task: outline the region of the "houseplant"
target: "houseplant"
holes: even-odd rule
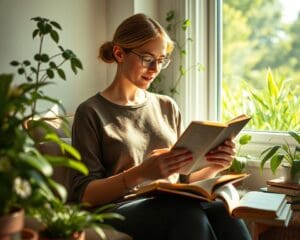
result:
[[[44,101],[57,104],[64,111],[63,105],[57,100],[45,94],[42,90],[47,86],[53,83],[53,79],[56,73],[61,78],[65,80],[66,76],[62,67],[66,62],[70,62],[72,71],[77,74],[78,69],[82,69],[82,65],[80,61],[71,50],[66,50],[62,47],[58,46],[59,52],[51,57],[43,51],[43,43],[49,35],[56,45],[59,41],[59,35],[57,31],[61,29],[60,25],[56,22],[43,18],[38,17],[31,19],[37,23],[36,28],[33,32],[33,38],[39,37],[38,48],[38,53],[33,56],[33,64],[30,60],[18,61],[12,61],[11,65],[17,67],[17,75],[24,77],[27,81],[13,86],[13,74],[0,74],[0,100],[1,104],[0,113],[0,213],[1,230],[8,236],[12,236],[22,229],[23,225],[24,211],[30,206],[37,206],[42,205],[46,195],[48,199],[55,198],[53,192],[57,193],[62,199],[66,199],[66,192],[64,188],[52,180],[51,177],[53,171],[52,164],[63,165],[74,168],[87,175],[87,169],[82,163],[78,162],[79,158],[78,152],[73,147],[61,144],[62,149],[70,155],[73,159],[56,158],[42,155],[36,147],[27,130],[23,128],[23,123],[29,119],[37,118],[45,112],[37,110],[37,105],[39,101]],[[18,229],[16,224],[6,225],[8,219],[15,219],[18,215]],[[42,120],[36,119],[36,126],[44,127]],[[46,128],[48,134],[54,135],[53,130]],[[5,226],[15,226],[10,232]]]
[[[110,219],[124,219],[121,215],[106,211],[115,205],[112,204],[106,205],[96,210],[90,211],[84,208],[84,205],[74,205],[70,204],[66,205],[60,199],[54,198],[49,201],[41,207],[37,208],[31,208],[30,211],[31,215],[35,217],[41,224],[40,233],[40,239],[83,239],[84,229],[91,228],[103,239],[107,238],[103,230],[105,228],[110,228],[109,225],[104,224],[104,221]]]
[[[299,177],[300,169],[300,134],[294,131],[288,131],[289,134],[296,142],[295,146],[287,143],[280,145],[276,145],[268,148],[264,150],[261,154],[261,158],[262,158],[260,166],[263,171],[264,166],[267,161],[270,161],[270,166],[273,173],[275,174],[276,171],[281,164],[287,170],[289,174],[285,176],[286,181],[290,181],[299,182],[300,176]]]

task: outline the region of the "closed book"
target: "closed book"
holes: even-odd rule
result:
[[[280,193],[292,196],[299,196],[300,194],[300,189],[295,189],[282,187],[269,185],[267,187],[268,192],[279,193]]]
[[[292,195],[286,195],[287,204],[288,203],[292,203],[290,204],[295,203],[300,203],[300,195],[290,196]],[[260,190],[264,192],[270,192],[272,191],[268,191],[268,187],[261,187]],[[282,189],[279,189],[279,191],[282,191]]]
[[[277,178],[275,179],[267,180],[266,182],[268,185],[282,187],[291,189],[300,190],[300,184],[299,184],[295,182],[289,182],[287,181],[283,178]]]

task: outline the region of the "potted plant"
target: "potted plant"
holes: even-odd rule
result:
[[[79,157],[78,151],[70,146],[62,145],[63,150],[67,152],[73,159],[55,158],[41,154],[36,147],[28,132],[23,128],[23,124],[26,120],[36,118],[43,114],[43,111],[37,111],[37,105],[39,101],[45,101],[56,104],[64,111],[62,104],[57,100],[47,95],[41,90],[48,85],[53,83],[54,74],[65,80],[66,78],[64,71],[61,66],[67,62],[71,63],[71,68],[75,74],[78,69],[82,69],[82,65],[80,61],[72,51],[59,46],[57,54],[50,56],[43,51],[43,43],[49,35],[56,45],[59,41],[59,35],[57,31],[61,29],[60,25],[56,22],[43,18],[37,17],[32,19],[36,24],[36,28],[32,34],[33,38],[39,37],[38,48],[38,53],[33,56],[33,64],[30,60],[18,61],[12,61],[11,65],[17,67],[17,74],[24,77],[26,81],[17,85],[13,85],[13,74],[0,74],[0,100],[1,104],[0,113],[0,225],[0,236],[14,237],[23,227],[24,211],[30,206],[38,206],[43,203],[44,196],[51,198],[55,198],[53,192],[57,193],[62,199],[66,199],[66,192],[64,188],[52,180],[51,177],[53,171],[52,164],[63,165],[74,168],[87,175],[87,168],[82,163],[77,161]],[[35,126],[44,127],[43,122],[37,118]],[[46,128],[47,133],[53,135],[56,133]],[[16,222],[10,223],[11,220]]]
[[[79,239],[81,240],[85,238],[85,234],[84,230],[88,228],[92,229],[98,234],[101,239],[105,239],[106,236],[103,230],[105,228],[111,228],[110,226],[105,224],[104,221],[110,219],[118,219],[122,220],[124,219],[121,215],[107,211],[115,205],[111,204],[107,205],[92,211],[88,210],[87,206],[82,205],[68,204],[64,204],[61,200],[56,198],[57,199],[51,199],[46,203],[42,206],[38,208],[30,208],[30,214],[41,223],[40,230],[40,239]]]
[[[300,183],[300,134],[294,131],[288,131],[289,135],[296,141],[296,145],[294,146],[290,144],[286,143],[281,145],[276,145],[268,148],[264,150],[261,154],[261,158],[262,158],[260,166],[263,171],[264,166],[267,161],[270,161],[270,165],[271,169],[274,174],[280,165],[282,165],[284,170],[286,173],[284,177],[286,181],[290,181]]]

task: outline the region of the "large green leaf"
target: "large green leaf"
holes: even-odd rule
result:
[[[284,158],[284,155],[277,155],[273,156],[270,162],[270,166],[273,173],[274,175],[278,167],[281,163]]]
[[[86,175],[88,174],[88,170],[86,166],[81,162],[77,160],[72,159],[62,156],[57,156],[45,155],[45,158],[54,166],[65,166],[71,168],[80,172]]]
[[[49,184],[55,192],[59,195],[63,202],[66,202],[67,198],[67,192],[64,186],[54,181],[53,179],[49,178],[48,180]]]
[[[292,131],[287,132],[300,144],[300,135],[298,134],[296,133],[298,132]]]
[[[279,150],[281,146],[278,145],[268,148],[261,153],[261,156],[265,155],[264,156],[262,160],[260,166],[262,170],[264,166],[264,165],[278,150],[278,148]]]
[[[23,160],[26,163],[30,165],[42,173],[46,176],[51,176],[53,172],[52,166],[49,163],[43,156],[36,151],[34,155],[33,151],[33,149],[31,152],[27,152],[27,153],[22,152],[18,154],[19,158]]]

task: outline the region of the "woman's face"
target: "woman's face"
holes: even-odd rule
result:
[[[139,48],[133,49],[129,52],[124,54],[124,60],[121,67],[122,71],[124,77],[137,87],[143,89],[147,89],[161,70],[162,64],[165,60],[166,55],[167,43],[160,37],[158,37],[152,40],[151,40]]]

